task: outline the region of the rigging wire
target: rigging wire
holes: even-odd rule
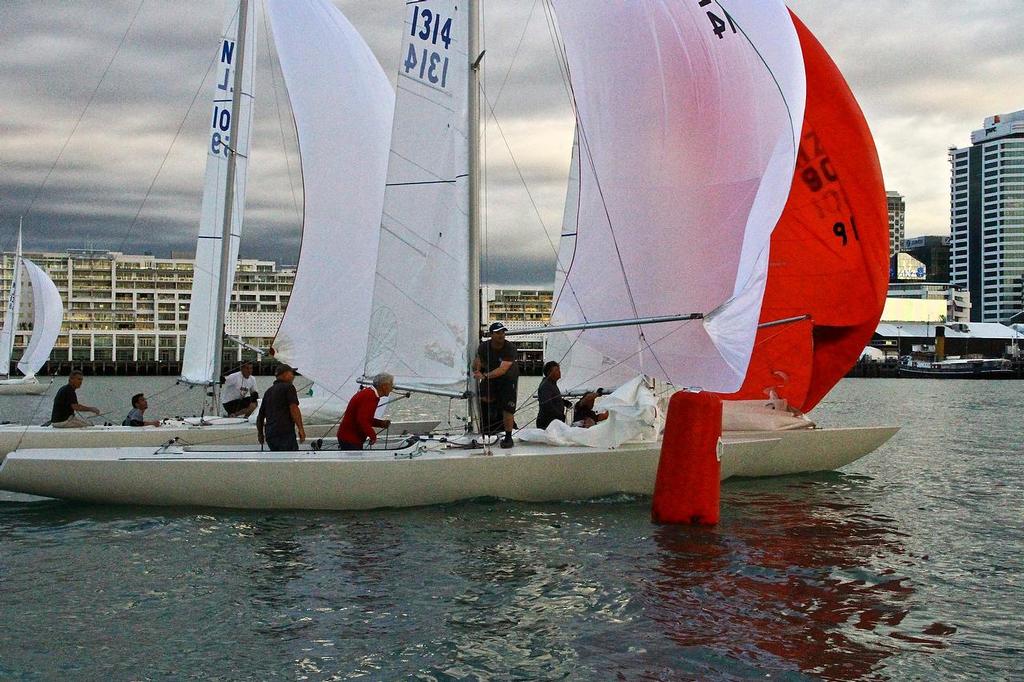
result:
[[[45,176],[33,195],[27,208],[21,212],[22,217],[30,214],[42,192],[79,127],[85,115],[91,106],[99,90],[106,78],[116,58],[119,54],[144,5],[147,0],[140,0],[139,4],[127,27],[122,35],[116,48],[107,63],[96,85],[79,115],[74,125]],[[4,246],[6,250],[6,239]]]

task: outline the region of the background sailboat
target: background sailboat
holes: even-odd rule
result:
[[[42,395],[49,388],[50,382],[40,382],[35,375],[46,362],[56,342],[63,320],[63,304],[58,290],[46,272],[22,255],[22,236],[19,230],[16,255],[0,338],[0,370],[5,375],[9,369],[13,345],[20,313],[20,302],[24,295],[24,285],[22,281],[22,268],[27,276],[30,289],[33,312],[32,329],[30,339],[19,360],[17,368],[25,376],[0,379],[0,394],[7,395],[27,394],[32,395]]]

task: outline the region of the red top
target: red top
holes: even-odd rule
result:
[[[375,388],[367,387],[357,392],[349,402],[337,432],[337,437],[339,441],[352,444],[361,444],[368,438],[371,444],[376,442],[376,433],[374,427],[382,427],[384,423],[374,417],[379,401],[379,396]]]

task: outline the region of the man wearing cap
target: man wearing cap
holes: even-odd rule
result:
[[[296,390],[293,384],[295,370],[287,364],[279,364],[275,373],[276,379],[272,386],[265,392],[257,417],[257,433],[260,444],[266,443],[271,451],[297,451],[299,442],[305,442],[305,433]],[[298,433],[298,442],[296,438],[296,429]]]
[[[500,322],[493,322],[489,328],[490,338],[482,342],[473,361],[473,376],[480,382],[481,430],[485,433],[494,433],[500,428],[504,428],[504,436],[501,442],[501,448],[509,448],[513,446],[512,434],[517,398],[518,367],[517,360],[517,347],[505,339],[507,327]]]
[[[362,450],[366,441],[373,445],[377,439],[375,428],[386,428],[390,426],[390,420],[380,420],[374,416],[381,398],[391,394],[394,384],[394,377],[387,373],[381,373],[374,376],[372,386],[359,390],[348,403],[342,420],[337,431],[339,450]]]

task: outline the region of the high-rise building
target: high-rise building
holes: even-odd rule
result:
[[[65,309],[62,329],[50,357],[53,362],[181,362],[191,298],[193,263],[192,257],[157,258],[150,255],[129,255],[117,252],[74,250],[64,253],[44,253],[27,250],[24,255],[49,273],[60,293]],[[240,259],[225,325],[227,333],[256,348],[267,348],[276,333],[291,291],[295,270],[280,268],[272,261]],[[14,261],[14,253],[4,253],[0,258],[0,291],[9,291]],[[15,341],[15,360],[27,343],[27,324],[30,319],[24,310]],[[236,344],[226,344],[225,358],[239,360],[248,353]]]
[[[972,132],[972,146],[963,148],[950,148],[951,178],[951,225],[950,280],[953,285],[969,289],[971,296],[971,320],[978,322],[1006,322],[1024,308],[1024,185],[1024,111],[985,118],[984,128]]]
[[[903,242],[905,235],[905,201],[904,196],[897,192],[893,191],[886,191],[888,210],[890,245],[889,255],[890,259],[903,249]]]
[[[903,239],[903,251],[907,253],[925,265],[927,273],[927,282],[949,283],[949,264],[950,240],[949,236],[928,235],[908,238]]]

